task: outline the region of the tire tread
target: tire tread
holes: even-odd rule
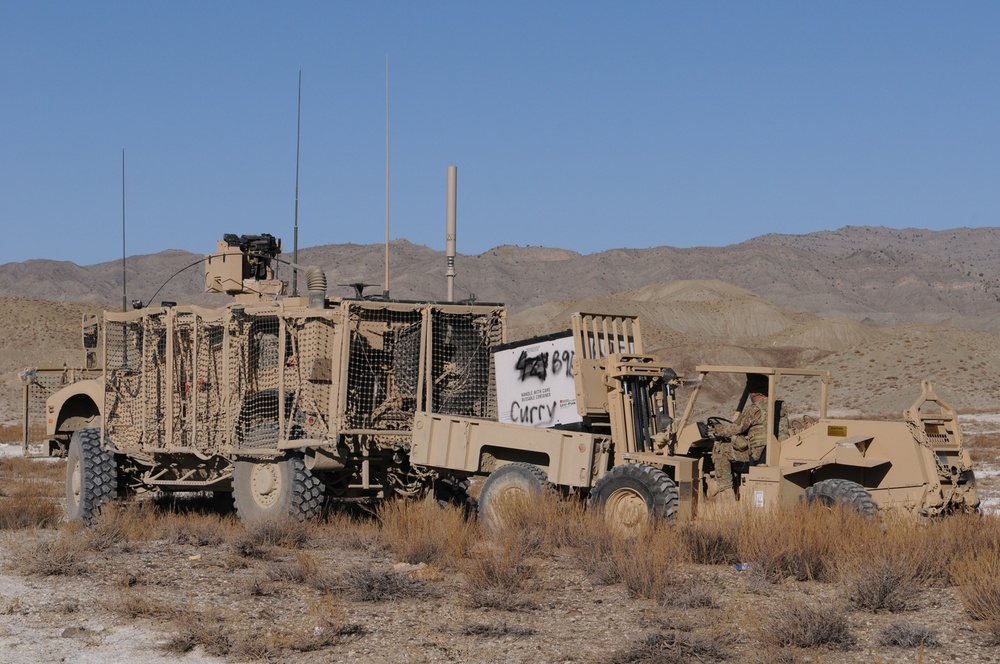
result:
[[[834,478],[820,481],[806,489],[803,499],[806,503],[814,503],[819,502],[829,506],[839,504],[849,508],[867,517],[876,516],[878,508],[870,493],[861,485],[854,481],[838,478]]]

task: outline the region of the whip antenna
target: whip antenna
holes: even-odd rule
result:
[[[454,291],[456,247],[456,219],[457,197],[457,166],[448,166],[447,171],[446,234],[446,274],[447,298],[448,302],[454,302]]]
[[[298,264],[298,213],[299,191],[299,172],[300,150],[301,105],[302,71],[300,67],[298,82],[298,101],[297,124],[296,159],[295,195],[294,214],[293,255],[293,262]],[[298,283],[297,279],[298,269],[293,267],[293,280],[292,297],[298,296]]]
[[[386,104],[386,182],[385,221],[385,264],[384,287],[383,295],[385,299],[389,299],[389,288],[390,284],[389,275],[389,57],[387,53],[386,58],[386,90],[385,94]]]
[[[122,312],[127,312],[126,269],[126,230],[125,221],[126,217],[125,206],[125,150],[123,147],[122,152],[122,273],[123,277],[122,292]]]

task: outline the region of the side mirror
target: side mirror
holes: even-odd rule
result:
[[[98,317],[94,314],[82,314],[82,345],[85,350],[92,350],[98,348]]]

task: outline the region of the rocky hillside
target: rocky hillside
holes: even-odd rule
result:
[[[739,286],[789,310],[885,324],[912,321],[934,323],[950,319],[968,326],[995,329],[1000,316],[1000,229],[958,229],[946,231],[899,230],[849,226],[836,231],[797,236],[768,235],[727,247],[614,249],[591,255],[537,247],[501,246],[475,256],[458,256],[456,290],[458,297],[507,303],[514,312],[549,302],[607,295],[680,280],[718,280]],[[37,260],[0,265],[0,295],[67,301],[92,302],[115,307],[121,304],[121,266],[119,261],[84,267],[64,262]],[[127,261],[129,299],[155,300],[210,303],[222,301],[203,294],[201,256],[179,251],[166,251],[155,255],[130,257]],[[390,245],[391,296],[403,299],[443,299],[445,292],[443,253],[399,239]],[[350,283],[367,282],[382,287],[384,248],[380,245],[328,245],[300,250],[300,263],[321,265],[328,274],[331,295],[351,295]],[[284,267],[282,277],[288,279],[291,271]]]

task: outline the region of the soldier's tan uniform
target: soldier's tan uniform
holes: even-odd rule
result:
[[[752,394],[750,400],[735,422],[728,424],[721,424],[714,427],[715,435],[731,439],[729,442],[717,441],[714,446],[712,456],[716,472],[716,480],[720,492],[732,489],[732,462],[752,462],[759,463],[766,447],[766,420],[767,396],[760,394]]]

